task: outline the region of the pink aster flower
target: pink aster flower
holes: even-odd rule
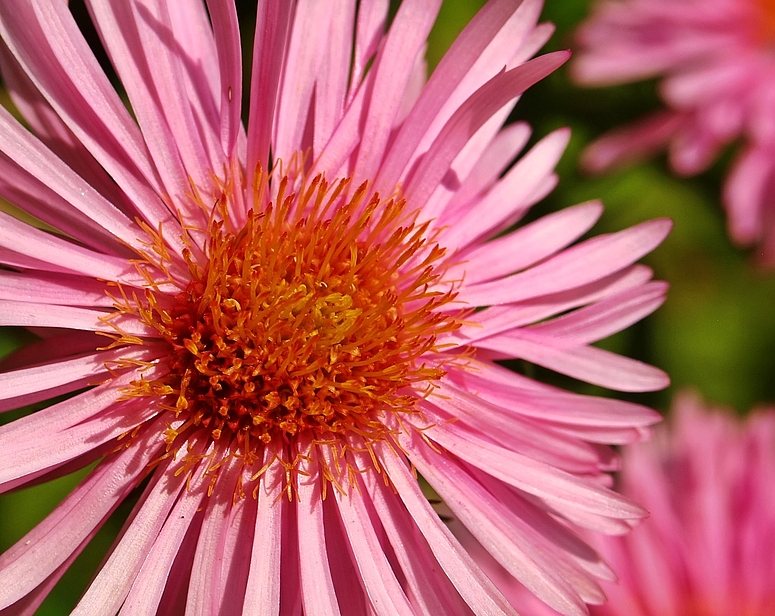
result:
[[[621,485],[623,493],[648,507],[651,516],[627,537],[599,537],[594,543],[620,578],[618,582],[604,584],[608,602],[591,610],[594,616],[768,616],[775,613],[775,492],[775,410],[758,411],[742,422],[726,409],[710,409],[692,394],[684,393],[676,399],[670,425],[661,425],[653,442],[625,447]],[[480,557],[481,548],[463,534],[464,543],[525,616],[556,616],[557,612],[536,601],[526,590],[507,578],[489,556]]]
[[[762,259],[775,263],[775,99],[775,3],[770,0],[602,0],[578,34],[581,51],[573,67],[576,80],[585,85],[612,85],[663,76],[659,91],[668,108],[632,126],[613,131],[596,142],[586,151],[583,163],[589,170],[600,171],[619,163],[645,156],[667,147],[672,168],[680,174],[691,175],[705,170],[728,144],[739,137],[744,143],[726,183],[723,199],[729,215],[729,227],[732,238],[741,245],[762,244]]]
[[[650,509],[650,518],[627,538],[601,539],[598,545],[620,578],[619,584],[606,585],[609,603],[593,611],[598,616],[765,616],[775,613],[775,491],[775,410],[759,411],[742,421],[726,409],[710,409],[694,396],[685,393],[676,400],[671,425],[659,430],[653,443],[628,446],[623,458],[622,491]]]
[[[564,129],[547,136],[510,166],[529,140],[525,124],[501,126],[521,93],[567,59],[565,51],[530,60],[552,31],[537,23],[540,1],[494,0],[481,9],[427,81],[422,53],[440,1],[406,0],[385,33],[388,2],[343,0],[299,3],[267,0],[258,6],[246,125],[242,126],[242,44],[231,0],[88,2],[92,20],[126,94],[131,113],[96,61],[64,2],[11,0],[0,3],[3,77],[31,132],[0,110],[0,194],[54,230],[43,230],[0,213],[0,324],[31,328],[41,339],[2,361],[0,411],[65,395],[71,396],[0,428],[0,488],[6,491],[96,463],[93,470],[50,516],[0,557],[0,608],[30,615],[111,512],[139,485],[143,493],[106,559],[75,609],[74,614],[479,614],[515,614],[513,608],[452,535],[422,492],[418,471],[508,573],[564,614],[580,614],[603,597],[595,578],[611,576],[607,566],[570,530],[579,526],[606,533],[625,532],[644,511],[609,489],[608,473],[617,462],[608,444],[640,440],[658,415],[635,404],[568,393],[508,370],[496,361],[516,357],[600,386],[631,392],[665,387],[663,372],[591,345],[656,309],[666,288],[635,262],[661,242],[670,224],[663,219],[577,243],[601,214],[599,203],[580,204],[504,233],[555,185],[554,167],[569,138]]]

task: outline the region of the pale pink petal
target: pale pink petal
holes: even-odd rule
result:
[[[124,450],[122,454],[102,463],[42,522],[0,557],[0,609],[12,604],[33,589],[59,567],[105,520],[135,486],[142,475],[146,464],[157,454],[156,435],[153,431],[148,431],[138,438],[138,447]]]
[[[219,65],[221,98],[220,102],[221,140],[223,151],[227,157],[232,155],[242,128],[241,114],[242,94],[242,51],[236,6],[231,3],[208,0],[207,5],[212,22]]]
[[[480,236],[500,226],[516,212],[525,211],[528,206],[524,203],[528,198],[540,185],[543,179],[550,175],[567,145],[571,133],[566,129],[560,129],[544,138],[537,144],[510,169],[502,180],[480,199],[474,202],[458,220],[444,233],[443,240],[445,245],[462,248],[470,244]]]
[[[415,203],[423,205],[448,169],[451,163],[466,143],[489,118],[509,101],[522,93],[529,87],[557,68],[568,59],[568,52],[555,52],[536,59],[494,77],[472,95],[452,116],[416,167],[407,183],[406,198]]]
[[[92,416],[78,425],[55,432],[47,427],[32,432],[23,429],[15,430],[23,441],[7,445],[2,454],[3,464],[0,470],[0,487],[4,492],[8,485],[20,485],[23,478],[30,476],[38,476],[71,460],[80,457],[110,441],[117,442],[118,438],[132,431],[136,427],[160,412],[145,402],[136,400],[111,405],[105,409],[91,407]],[[41,447],[41,442],[45,442],[45,446]]]
[[[151,351],[144,349],[130,351],[121,348],[116,350],[98,352],[76,358],[49,364],[7,372],[0,373],[0,398],[10,398],[25,395],[32,392],[46,390],[85,377],[93,377],[96,381],[99,375],[104,375],[107,371],[106,363],[118,366],[122,360],[128,360],[137,359],[142,360],[155,358]]]
[[[390,565],[381,545],[374,526],[375,522],[367,509],[364,495],[355,490],[350,490],[348,494],[342,495],[338,491],[334,492],[342,521],[362,580],[372,608],[376,616],[402,615],[412,616],[414,612]]]
[[[503,566],[517,579],[548,604],[565,614],[583,616],[587,611],[577,589],[571,588],[571,583],[589,586],[584,599],[600,599],[600,590],[592,583],[577,572],[573,579],[573,567],[562,560],[561,553],[554,553],[534,537],[530,537],[528,527],[496,500],[478,483],[453,462],[445,464],[443,473],[438,470],[438,460],[434,460],[430,449],[413,456],[413,463],[439,494],[455,515],[496,559]]]
[[[375,448],[380,454],[380,459],[401,499],[425,538],[441,566],[458,591],[477,616],[516,615],[515,611],[474,562],[439,519],[421,491],[406,465],[388,448],[379,443]]]
[[[455,277],[456,272],[465,272],[465,279],[467,284],[482,282],[504,276],[530,266],[565,248],[589,230],[602,213],[602,205],[598,202],[590,202],[561,210],[544,217],[511,233],[475,248],[467,254],[459,256],[464,262],[450,268],[450,276]]]
[[[421,139],[408,160],[402,164],[407,171],[413,167],[421,154],[427,151],[456,111],[481,87],[505,68],[513,68],[522,62],[513,62],[515,50],[523,43],[524,38],[535,24],[542,5],[541,0],[524,0],[517,6],[510,4],[504,8],[512,13],[496,34],[487,41],[487,46],[463,76],[457,80],[457,84],[453,92],[446,97],[441,108],[436,112],[435,116],[424,120],[426,127]],[[495,115],[499,118],[493,124],[496,129],[504,123],[516,100],[509,100]],[[454,66],[440,64],[434,72],[437,80],[443,82],[446,71],[454,70]],[[486,14],[492,19],[493,13],[485,10]]]
[[[79,277],[61,274],[56,276],[49,274],[43,273],[0,271],[0,300],[17,300],[23,297],[29,302],[37,304],[52,305],[87,306],[94,308],[106,308],[113,306],[113,300],[105,294],[105,285],[91,278]]]
[[[314,613],[323,616],[339,616],[340,612],[328,561],[323,511],[322,493],[319,479],[312,481],[301,481],[298,487],[299,499],[296,509],[297,515],[301,588],[303,603],[306,613]]]
[[[285,0],[268,0],[259,4],[257,10],[253,52],[247,140],[247,184],[253,185],[257,166],[262,165],[268,171],[270,146],[273,134],[273,125],[285,56],[287,37],[292,24],[293,4]],[[251,195],[248,202],[253,207]]]
[[[283,104],[278,108],[273,143],[273,157],[288,164],[295,153],[303,151],[308,144],[303,143],[307,121],[310,116],[310,107],[319,68],[325,56],[325,47],[328,41],[329,27],[332,18],[329,0],[308,0],[297,5],[290,36],[283,81],[280,94]]]
[[[270,467],[262,478],[258,488],[258,506],[255,522],[256,526],[250,561],[250,567],[242,612],[244,616],[272,616],[280,613],[281,578],[281,558],[282,536],[282,523],[285,511],[289,506],[287,500],[281,492],[279,483],[283,480],[275,467]]]
[[[188,189],[187,175],[199,186],[205,186],[207,165],[203,145],[209,140],[198,134],[184,88],[178,48],[165,44],[161,38],[165,32],[169,38],[170,28],[167,10],[154,0],[119,3],[94,2],[90,0],[89,7],[96,28],[126,91],[151,156],[168,193],[182,198]],[[202,126],[199,130],[212,131],[212,126]]]
[[[4,108],[0,108],[0,140],[2,152],[16,165],[12,165],[3,157],[3,167],[23,181],[10,183],[6,189],[6,196],[12,196],[11,190],[26,193],[33,196],[51,194],[41,189],[43,185],[56,195],[57,200],[36,210],[41,219],[65,231],[75,231],[77,237],[94,236],[88,241],[118,249],[114,237],[130,245],[135,245],[137,232],[127,218],[19,124]]]
[[[599,280],[574,289],[533,299],[524,300],[516,303],[490,307],[469,316],[470,324],[463,325],[460,329],[447,336],[440,337],[439,341],[445,344],[472,344],[478,340],[548,318],[579,307],[599,301],[611,295],[642,285],[651,279],[653,272],[645,266],[635,265]]]
[[[75,616],[83,616],[99,613],[116,613],[124,602],[162,528],[167,517],[172,509],[179,494],[184,490],[188,476],[184,473],[179,474],[156,472],[124,527],[121,536],[94,579],[72,612]],[[161,463],[160,468],[166,468],[170,465],[169,460]],[[138,451],[135,447],[128,451]],[[155,431],[147,430],[150,434]],[[157,434],[156,439],[161,440]]]
[[[587,344],[598,341],[624,329],[656,310],[664,301],[668,286],[665,282],[651,282],[609,297],[599,302],[552,320],[532,326],[522,331],[530,333],[564,338],[578,344]]]
[[[412,110],[400,128],[385,158],[376,181],[376,190],[380,192],[388,192],[398,181],[405,166],[411,163],[412,156],[432,122],[437,119],[442,108],[496,34],[521,4],[521,0],[497,0],[484,6],[458,37],[438,65]]]
[[[123,212],[132,211],[132,207],[121,190],[61,119],[35,86],[4,43],[0,40],[0,68],[4,82],[15,106],[35,135],[62,160],[67,160],[69,167]]]
[[[157,610],[163,595],[168,575],[177,554],[197,513],[207,496],[207,482],[202,480],[207,465],[202,461],[191,477],[192,489],[182,490],[169,514],[155,537],[152,545],[143,553],[144,561],[133,582],[130,590],[118,613],[127,616],[153,616],[157,614]],[[170,494],[168,499],[173,500],[174,496]]]
[[[122,280],[137,276],[132,265],[124,259],[101,254],[82,247],[46,232],[34,228],[0,211],[0,246],[18,253],[56,266],[58,272],[65,269],[73,273],[85,275],[100,279]]]
[[[565,344],[558,344],[552,339],[530,339],[526,334],[512,333],[496,336],[477,342],[478,347],[502,353],[506,357],[517,357],[581,380],[620,391],[653,391],[665,388],[669,385],[669,379],[663,371],[642,362],[618,355],[605,350],[589,346],[569,346]]]
[[[530,138],[531,130],[529,124],[518,122],[500,128],[500,111],[479,130],[464,148],[452,164],[451,171],[459,180],[459,184],[447,187],[444,183],[436,189],[429,201],[429,207],[443,212],[442,218],[447,225],[451,225],[458,216],[463,215],[468,205],[477,197],[491,188],[514,160]],[[436,200],[447,201],[443,208],[435,204]]]
[[[317,153],[321,152],[333,133],[335,127],[342,116],[346,97],[351,56],[356,6],[355,0],[338,0],[329,7],[331,14],[331,24],[327,43],[323,52],[326,56],[322,62],[316,81],[314,121],[313,151]],[[365,13],[367,4],[375,5],[371,3],[361,3],[361,11]]]
[[[355,186],[363,181],[376,176],[387,147],[395,116],[398,112],[416,58],[423,47],[441,4],[441,0],[408,0],[402,3],[378,52],[371,70],[376,73],[363,120],[363,134],[370,137],[360,143],[353,175]]]
[[[158,197],[160,187],[140,132],[102,71],[77,27],[65,4],[57,2],[21,2],[13,0],[0,6],[0,32],[9,48],[40,91],[81,142],[129,196],[137,209],[155,227],[159,221],[171,222],[170,215]]]
[[[613,492],[599,487],[591,482],[587,482],[575,476],[498,446],[478,437],[471,432],[448,423],[443,429],[431,428],[425,433],[440,445],[450,451],[454,451],[457,456],[494,477],[540,499],[564,514],[568,510],[588,513],[598,517],[628,520],[636,520],[645,516],[644,510]]]
[[[600,279],[624,268],[652,250],[663,241],[672,226],[671,222],[663,219],[642,223],[624,231],[587,240],[526,271],[495,282],[488,282],[461,288],[458,298],[475,306],[508,303],[574,288]],[[509,280],[509,285],[504,284],[504,280]]]
[[[364,480],[377,513],[400,563],[402,571],[407,579],[417,611],[421,614],[431,616],[440,613],[459,614],[463,615],[472,613],[446,576],[437,575],[441,568],[429,546],[410,514],[403,506],[400,499],[380,481],[373,481],[371,475],[366,475]]]
[[[744,245],[760,240],[765,219],[765,207],[768,185],[772,183],[775,176],[775,167],[770,150],[752,147],[745,151],[737,160],[731,171],[724,187],[724,201],[729,217],[729,233],[735,241]]]
[[[358,11],[356,33],[349,92],[347,98],[348,105],[352,100],[354,95],[361,83],[365,74],[368,63],[373,58],[382,39],[388,15],[389,5],[389,0],[373,0],[366,2],[361,2],[358,7]]]

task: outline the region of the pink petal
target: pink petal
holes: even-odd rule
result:
[[[672,226],[670,221],[663,219],[650,221],[613,234],[599,236],[572,247],[528,270],[502,279],[461,288],[457,298],[474,306],[503,304],[575,288],[600,279],[625,268],[652,250],[663,241]]]
[[[375,73],[374,82],[363,122],[363,134],[370,137],[361,141],[353,175],[353,184],[357,186],[364,181],[376,176],[387,147],[394,119],[398,111],[411,74],[411,68],[418,54],[422,49],[439,10],[441,0],[407,0],[401,4],[371,69]]]
[[[119,456],[106,459],[43,521],[12,547],[0,556],[0,609],[13,603],[31,591],[67,560],[124,499],[135,486],[140,476],[144,474],[146,465],[157,455],[158,450],[153,441],[157,438],[154,430],[148,430],[139,436],[135,447],[124,450]]]
[[[573,566],[563,559],[561,551],[549,549],[527,525],[507,510],[475,480],[462,471],[452,460],[440,466],[438,455],[428,448],[416,450],[413,462],[458,518],[502,566],[541,599],[563,614],[583,616],[587,613],[585,605],[570,582],[588,587],[591,596],[596,593],[598,601],[602,593],[593,582],[573,570]]]
[[[405,166],[411,163],[412,156],[426,132],[442,108],[492,39],[521,4],[521,0],[496,0],[485,5],[457,38],[437,67],[412,110],[399,130],[385,158],[376,181],[375,187],[378,192],[389,194],[398,181]]]
[[[550,73],[567,60],[568,52],[555,52],[538,58],[518,67],[499,74],[494,77],[472,95],[466,102],[457,109],[423,157],[407,182],[406,197],[413,203],[424,204],[434,189],[442,179],[452,162],[467,142],[487,120],[511,100],[522,94],[526,89]],[[430,218],[434,217],[429,213],[425,213]]]
[[[440,566],[424,537],[398,497],[380,481],[370,474],[363,477],[376,511],[399,561],[410,591],[410,597],[416,605],[415,609],[424,616],[434,616],[438,614],[471,614],[470,610],[446,576],[438,574]]]
[[[303,141],[317,75],[325,54],[325,47],[328,40],[331,17],[330,0],[310,0],[297,5],[287,51],[280,97],[282,104],[278,107],[275,125],[275,135],[272,146],[274,160],[281,160],[288,166],[293,155],[304,150],[305,146]]]
[[[98,381],[97,377],[107,372],[106,363],[116,365],[123,360],[130,360],[134,359],[143,360],[153,359],[153,355],[145,348],[129,351],[125,347],[112,350],[99,352],[49,364],[0,373],[0,399],[12,398],[39,391],[44,391],[89,376]]]
[[[569,129],[559,129],[541,140],[507,172],[505,176],[484,196],[467,209],[466,213],[445,233],[442,240],[445,246],[463,248],[481,236],[500,226],[517,212],[524,212],[528,206],[524,203],[530,196],[551,173],[565,149],[570,136]]]
[[[375,54],[382,39],[388,16],[389,0],[371,0],[373,1],[360,3],[358,10],[357,25],[349,92],[347,98],[348,105],[352,100],[363,79],[368,64]]]
[[[321,152],[333,133],[343,113],[347,89],[351,57],[356,5],[355,0],[338,0],[328,5],[331,16],[331,23],[328,40],[323,51],[326,57],[322,60],[316,82],[314,124],[313,151],[316,155]],[[362,2],[361,11],[366,12],[366,8]]]
[[[625,329],[654,311],[664,302],[668,286],[665,282],[652,282],[609,297],[595,304],[585,307],[552,320],[532,326],[523,330],[526,333],[543,335],[570,340],[577,344],[588,344],[600,340]]]
[[[0,300],[12,300],[22,298],[31,303],[39,304],[79,306],[86,306],[94,308],[103,308],[112,307],[114,301],[105,294],[105,284],[91,278],[77,277],[70,275],[53,275],[44,273],[0,271]]]
[[[207,5],[212,22],[220,71],[220,89],[221,93],[220,108],[221,130],[221,143],[227,158],[232,155],[242,128],[241,112],[242,96],[242,50],[237,12],[235,4],[212,0],[208,0]]]
[[[158,197],[161,188],[139,130],[99,66],[65,4],[58,2],[13,0],[0,6],[0,31],[7,45],[36,86],[78,139],[129,196],[137,209],[155,229],[160,221],[172,225],[171,216]]]
[[[534,495],[562,513],[573,510],[601,517],[628,520],[636,520],[645,516],[644,510],[615,493],[572,475],[484,440],[454,424],[446,424],[442,427],[429,428],[425,433],[440,445],[455,453],[458,457],[492,476],[529,494]]]
[[[73,616],[85,616],[100,613],[116,613],[124,602],[162,528],[179,495],[185,489],[188,473],[175,474],[170,468],[175,459],[169,459],[157,466],[152,479],[122,530],[121,536],[72,613]],[[161,440],[159,436],[163,430],[157,426],[147,428],[147,432],[153,435],[157,440]],[[142,447],[135,446],[127,450],[133,452],[142,451]],[[185,444],[181,449],[187,455]],[[148,448],[157,455],[155,448]],[[140,468],[145,471],[145,462]]]
[[[254,186],[256,167],[260,164],[265,172],[269,170],[269,156],[278,96],[285,57],[286,44],[292,20],[294,5],[286,0],[267,0],[258,4],[253,50],[247,145],[247,174],[246,181],[248,186]],[[249,207],[262,207],[264,204],[253,204],[249,195]]]
[[[378,616],[403,615],[412,616],[414,612],[392,569],[381,545],[373,521],[364,501],[364,495],[353,487],[344,495],[335,490],[334,492],[342,521],[363,583],[374,613]]]
[[[419,488],[416,478],[412,476],[405,462],[399,459],[390,448],[378,443],[375,450],[383,467],[386,471],[399,496],[422,533],[442,568],[466,602],[477,616],[495,616],[501,614],[516,616],[516,612],[466,552],[440,520]],[[422,447],[428,446],[423,442]]]
[[[461,258],[464,262],[449,269],[448,274],[451,279],[464,275],[467,283],[472,284],[498,278],[530,266],[562,250],[589,230],[602,213],[602,205],[598,202],[590,202],[561,210],[544,217],[513,232],[479,246]]]
[[[192,487],[181,492],[150,546],[142,555],[144,561],[131,585],[128,595],[121,606],[119,614],[127,616],[155,616],[164,592],[170,570],[197,513],[207,496],[208,481],[203,477],[207,462],[200,462],[197,468],[188,478]],[[171,494],[167,497],[172,501],[175,497]]]
[[[4,173],[2,189],[4,195],[21,206],[31,206],[29,213],[36,215],[42,220],[86,243],[101,248],[106,248],[120,254],[125,250],[117,239],[131,246],[136,245],[137,229],[126,216],[108,201],[17,122],[4,108],[0,108],[0,147],[4,156],[0,160]]]
[[[70,271],[74,273],[101,279],[122,280],[126,278],[132,279],[137,277],[136,271],[126,260],[97,253],[40,230],[34,228],[0,211],[0,246],[16,252]]]
[[[297,515],[301,590],[305,613],[314,613],[323,616],[339,616],[340,612],[329,565],[323,515],[323,506],[321,488],[318,473],[314,472],[309,480],[301,480],[298,485],[299,498],[296,509]],[[337,545],[330,548],[336,550],[342,550],[346,547]]]
[[[281,562],[282,530],[282,523],[288,504],[281,492],[280,482],[283,481],[276,466],[271,466],[260,480],[258,488],[258,506],[255,533],[250,560],[250,567],[244,601],[242,616],[271,616],[280,614]]]

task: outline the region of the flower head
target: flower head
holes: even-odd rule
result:
[[[640,616],[662,615],[719,616],[730,614],[761,616],[775,612],[775,591],[772,584],[775,574],[772,554],[775,537],[775,501],[771,494],[775,478],[775,414],[771,411],[759,411],[742,422],[725,409],[709,409],[692,395],[684,394],[676,400],[672,425],[658,432],[654,443],[632,446],[624,454],[623,491],[649,508],[651,517],[628,538],[600,541],[602,550],[620,577],[620,584],[605,587],[611,601],[595,611],[602,615],[636,614]]]
[[[775,501],[772,490],[775,480],[775,413],[771,410],[757,411],[742,422],[727,409],[710,408],[688,391],[677,396],[669,423],[658,427],[653,442],[627,445],[622,458],[621,492],[648,507],[651,516],[626,537],[597,537],[594,543],[620,579],[603,585],[609,601],[590,610],[597,616],[763,616],[775,613],[775,565],[772,558],[775,539]],[[539,604],[524,590],[507,578],[491,558],[475,554],[523,613],[550,616],[558,613]],[[463,534],[463,542],[475,551],[482,549]]]
[[[604,0],[578,32],[581,51],[573,67],[576,80],[585,85],[610,85],[657,77],[661,77],[660,93],[668,108],[640,122],[603,136],[586,151],[584,165],[595,172],[627,160],[643,157],[668,146],[671,165],[680,174],[693,175],[706,169],[729,143],[741,137],[744,145],[726,182],[723,199],[729,215],[729,227],[732,238],[742,245],[761,244],[763,260],[771,262],[775,259],[775,221],[771,215],[775,190],[775,89],[775,4],[770,0]]]
[[[0,110],[1,194],[54,230],[46,231],[3,214],[0,241],[2,324],[33,328],[41,339],[2,362],[0,410],[68,394],[67,398],[0,428],[0,489],[7,490],[98,462],[93,470],[46,520],[0,557],[0,606],[33,610],[108,516],[139,485],[143,492],[116,543],[73,613],[321,614],[513,614],[511,606],[455,539],[424,494],[417,471],[505,568],[551,606],[572,615],[602,596],[595,579],[610,572],[568,526],[625,533],[644,512],[605,487],[617,460],[606,444],[640,440],[659,416],[639,405],[567,393],[508,370],[496,361],[516,357],[598,385],[632,392],[661,388],[667,377],[656,369],[589,345],[652,312],[663,300],[666,287],[635,262],[663,240],[670,223],[655,221],[570,246],[592,227],[602,208],[591,202],[553,214],[502,235],[555,185],[553,169],[568,139],[563,129],[543,139],[509,169],[530,135],[522,123],[501,128],[521,92],[565,61],[564,51],[529,60],[552,31],[537,23],[540,1],[494,0],[474,18],[427,81],[422,49],[440,3],[406,0],[386,31],[386,2],[259,2],[246,127],[241,123],[241,48],[235,6],[230,2],[89,2],[90,14],[127,97],[131,114],[103,72],[64,3],[20,0],[0,4],[1,64],[14,101],[33,132]]]

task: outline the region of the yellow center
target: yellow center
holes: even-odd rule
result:
[[[172,298],[147,289],[144,300],[124,308],[155,329],[170,346],[168,375],[152,383],[137,382],[132,395],[164,394],[164,407],[187,420],[167,436],[170,442],[186,431],[206,429],[211,437],[247,457],[263,444],[283,444],[305,433],[318,444],[349,435],[367,441],[383,439],[389,431],[386,420],[389,414],[416,413],[418,400],[445,373],[439,361],[427,361],[439,334],[459,327],[459,321],[437,309],[452,300],[455,294],[428,291],[439,278],[438,264],[445,251],[427,241],[427,225],[417,225],[405,211],[405,201],[393,199],[383,204],[376,194],[366,203],[364,185],[346,200],[347,180],[330,186],[319,177],[297,193],[284,197],[288,179],[284,179],[277,199],[261,213],[249,212],[244,228],[231,232],[228,220],[210,223],[206,264],[198,263],[187,253],[190,283]]]

